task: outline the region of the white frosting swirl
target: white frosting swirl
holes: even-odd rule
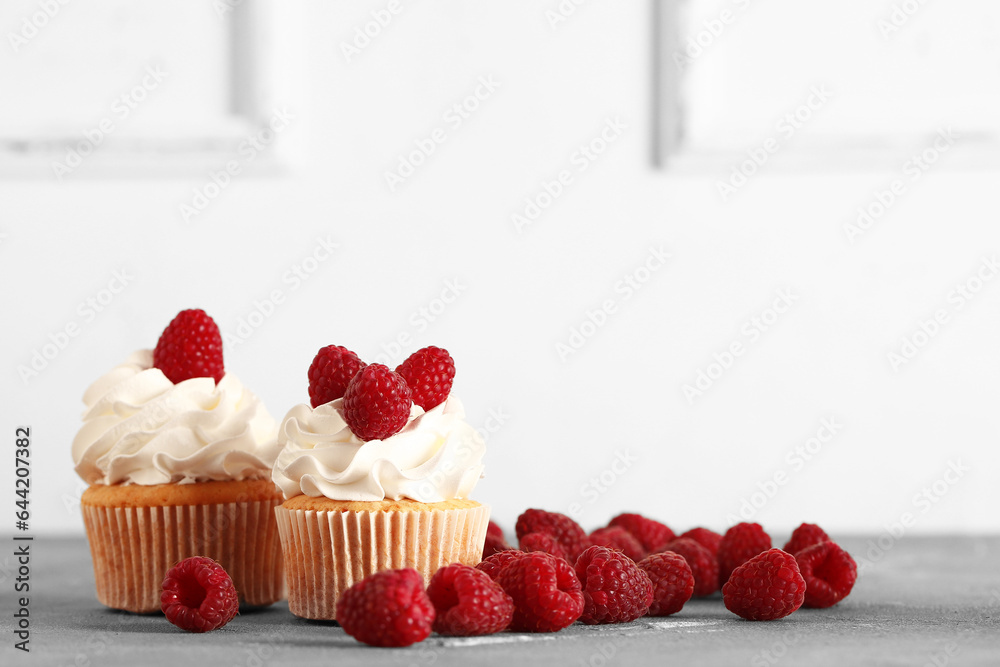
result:
[[[410,499],[420,502],[431,503],[467,497],[482,475],[485,443],[481,435],[466,422],[462,403],[452,395],[443,403],[426,412],[414,404],[407,424],[399,432],[383,440],[362,441],[353,434],[343,418],[342,398],[312,409],[303,403],[292,408],[282,422],[277,440],[283,448],[275,463],[272,478],[288,498],[302,494],[344,501],[372,501]]]
[[[266,478],[279,450],[276,440],[276,423],[257,397],[243,386],[235,375],[227,372],[217,385],[213,378],[193,378],[174,385],[159,369],[152,368],[152,350],[141,350],[92,384],[84,394],[84,423],[73,442],[72,451],[76,472],[87,482],[93,484],[137,484],[144,485]]]

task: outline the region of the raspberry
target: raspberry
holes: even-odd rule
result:
[[[503,541],[506,541],[504,533],[502,529],[498,524],[491,520],[488,522],[487,535],[491,535],[498,538]]]
[[[758,621],[775,620],[791,614],[803,604],[806,588],[806,583],[793,556],[779,549],[770,549],[755,556],[736,568],[723,588],[723,597],[726,608],[745,619]]]
[[[619,526],[625,529],[637,538],[645,551],[650,552],[675,538],[675,533],[666,525],[638,514],[626,513],[617,516],[609,522],[609,527]]]
[[[638,567],[648,575],[653,585],[653,601],[647,613],[651,616],[666,616],[678,612],[692,596],[696,581],[688,562],[679,554],[670,551],[649,555],[638,563]]]
[[[795,558],[806,584],[804,606],[814,608],[826,608],[838,603],[850,593],[857,579],[857,565],[853,558],[843,549],[830,541],[803,548],[795,554]]]
[[[545,552],[553,555],[568,561],[567,555],[565,551],[558,541],[552,536],[546,533],[536,532],[529,533],[520,539],[519,544],[520,550],[524,552]]]
[[[815,524],[802,523],[793,532],[788,542],[784,545],[783,550],[794,555],[803,549],[824,542],[829,541],[829,537],[822,528]]]
[[[484,546],[482,557],[486,558],[500,552],[513,549],[503,538],[499,538],[494,535],[488,533],[486,536]]]
[[[396,368],[396,372],[403,377],[411,391],[414,404],[418,405],[426,411],[444,402],[449,395],[455,375],[454,361],[447,351],[430,345],[415,352]]]
[[[583,552],[576,561],[575,570],[583,588],[585,607],[580,619],[585,624],[605,624],[629,622],[646,614],[653,600],[653,587],[649,576],[630,559],[620,552],[600,546],[592,546]]]
[[[754,556],[771,548],[772,544],[771,539],[758,523],[739,523],[728,529],[721,540],[718,553],[720,585],[725,583],[729,578],[733,570]]]
[[[160,336],[153,353],[153,366],[161,371],[172,382],[176,384],[188,379],[202,377],[212,377],[217,384],[225,374],[222,347],[222,336],[215,321],[201,309],[182,310],[164,330]]]
[[[423,578],[417,571],[411,568],[395,570],[383,570],[368,576],[345,591],[337,601],[336,610],[336,619],[347,634],[366,644],[385,647],[403,647],[422,641],[429,636],[435,617],[435,608],[425,592]]]
[[[320,349],[315,356],[308,370],[309,394],[313,408],[343,397],[349,383],[356,373],[363,369],[366,365],[355,353],[344,347],[331,345]]]
[[[687,531],[679,536],[681,538],[687,538],[692,539],[708,549],[714,558],[718,558],[718,552],[722,536],[714,531],[701,527],[697,527]]]
[[[690,538],[678,538],[667,544],[662,550],[676,553],[683,557],[690,567],[695,583],[693,593],[693,597],[701,597],[710,595],[719,589],[719,568],[718,561],[707,548]]]
[[[554,537],[560,543],[569,559],[574,560],[590,545],[588,536],[582,528],[571,518],[563,514],[536,509],[528,509],[518,517],[515,528],[518,541],[529,533],[536,532],[546,533]]]
[[[514,549],[507,549],[495,553],[483,559],[475,568],[487,573],[492,579],[496,580],[501,570],[506,564],[523,556],[524,552]]]
[[[593,531],[589,536],[592,544],[606,547],[620,551],[636,562],[642,559],[646,554],[641,544],[633,535],[623,528],[618,526],[610,526]]]
[[[167,619],[176,626],[190,632],[207,632],[223,627],[235,617],[239,609],[238,594],[229,575],[219,563],[208,557],[196,556],[184,559],[168,571],[162,583],[161,608]]]
[[[513,600],[515,609],[509,629],[519,632],[555,632],[568,626],[579,618],[584,608],[584,596],[581,589],[581,584],[572,567],[567,561],[543,552],[532,552],[510,560],[500,570],[497,581]]]
[[[411,399],[409,390],[403,378],[382,364],[371,364],[362,369],[349,383],[343,398],[344,419],[354,434],[360,439],[365,441],[385,439],[398,432],[406,424],[410,414]]]
[[[440,569],[433,575],[426,593],[434,605],[436,613],[433,628],[438,634],[454,636],[467,636],[493,634],[503,630],[510,624],[514,607],[512,599],[488,574],[467,565],[456,563]]]

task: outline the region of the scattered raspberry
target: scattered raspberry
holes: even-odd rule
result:
[[[343,397],[349,383],[356,373],[363,369],[366,365],[355,353],[342,346],[330,345],[320,349],[314,358],[308,370],[309,394],[313,408],[337,399]]]
[[[515,528],[516,534],[519,540],[528,533],[537,532],[547,533],[555,538],[561,545],[569,558],[574,560],[590,545],[588,536],[582,528],[571,518],[563,514],[536,509],[528,509],[518,517]]]
[[[403,377],[411,391],[414,404],[418,405],[426,411],[444,402],[449,395],[455,375],[455,367],[453,359],[447,351],[430,345],[415,352],[396,368],[396,372]]]
[[[514,549],[509,549],[500,551],[485,558],[476,566],[476,568],[487,573],[492,579],[496,580],[500,571],[506,564],[523,556],[524,552]]]
[[[496,537],[495,535],[487,534],[485,540],[482,558],[486,558],[500,552],[513,549],[504,539]]]
[[[831,541],[826,541],[803,549],[795,554],[795,559],[806,584],[804,606],[814,608],[825,608],[835,605],[850,593],[857,579],[857,565],[853,558],[843,549]]]
[[[580,617],[584,608],[584,598],[579,580],[570,564],[566,561],[543,552],[532,552],[511,560],[500,570],[497,580],[514,602],[514,612],[510,627],[512,631],[539,632],[555,632],[570,625]]]
[[[353,433],[360,439],[365,441],[385,439],[401,430],[409,418],[411,402],[410,391],[402,377],[381,364],[371,364],[362,369],[349,383],[343,398],[344,418]]]
[[[520,539],[519,544],[520,550],[524,552],[543,552],[548,553],[568,561],[566,552],[557,540],[552,536],[546,533],[536,532],[529,533]]]
[[[434,606],[436,612],[433,628],[438,634],[454,636],[468,636],[492,634],[504,630],[510,623],[514,608],[512,598],[486,573],[464,564],[456,563],[440,569],[433,576],[427,589],[427,594]]]
[[[225,374],[222,347],[222,336],[215,321],[201,309],[182,310],[170,323],[161,334],[154,350],[153,359],[153,366],[162,371],[169,380],[176,384],[188,379],[202,377],[211,377],[218,383]]]
[[[505,541],[505,537],[504,533],[502,529],[498,524],[491,520],[488,522],[487,535],[491,535]]]
[[[779,619],[792,613],[803,604],[806,589],[806,585],[794,557],[780,549],[770,549],[757,555],[735,568],[723,589],[723,597],[726,608],[745,619],[762,621]]]
[[[725,583],[729,578],[733,570],[754,556],[771,548],[772,544],[771,539],[758,523],[740,523],[731,527],[724,535],[720,543],[718,555],[719,565],[720,585]]]
[[[640,542],[630,532],[619,526],[610,526],[593,531],[590,535],[591,544],[602,546],[620,551],[633,560],[637,562],[647,555]]]
[[[592,546],[581,554],[575,565],[576,574],[582,584],[585,607],[580,619],[585,624],[606,624],[628,622],[645,615],[653,601],[653,586],[649,576],[630,559],[620,552],[601,546]]]
[[[653,601],[647,613],[651,616],[666,616],[678,612],[692,596],[695,586],[695,578],[687,561],[679,554],[670,551],[649,555],[638,563],[638,567],[648,574],[653,586]]]
[[[675,534],[669,527],[662,523],[635,513],[625,513],[617,516],[609,522],[609,527],[619,526],[625,529],[637,538],[645,551],[649,552],[675,538]]]
[[[207,632],[223,627],[237,615],[239,605],[237,592],[229,575],[219,563],[208,557],[197,556],[186,558],[168,571],[162,583],[161,608],[167,619],[177,627],[190,632]]]
[[[422,641],[430,635],[435,618],[435,608],[425,592],[423,578],[417,571],[411,568],[395,570],[384,570],[368,576],[345,591],[336,604],[336,619],[347,634],[366,644],[385,647],[403,647]]]
[[[831,540],[824,530],[815,524],[802,523],[793,532],[788,542],[784,545],[783,550],[794,555],[803,549],[824,542]]]
[[[714,558],[717,558],[722,535],[706,528],[701,527],[697,527],[683,533],[678,537],[692,539],[708,549]]]
[[[683,557],[690,567],[695,583],[693,593],[693,597],[701,597],[710,595],[719,589],[719,568],[718,561],[707,548],[690,538],[676,538],[659,551],[668,551],[676,553]]]

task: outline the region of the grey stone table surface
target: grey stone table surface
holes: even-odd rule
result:
[[[335,625],[299,619],[290,614],[285,603],[241,615],[221,630],[201,635],[180,632],[160,615],[141,616],[105,609],[95,600],[89,551],[84,538],[38,538],[32,543],[29,654],[14,649],[15,576],[12,541],[8,536],[0,560],[2,591],[0,665],[158,665],[260,667],[267,665],[477,666],[482,665],[686,665],[690,664],[767,666],[778,665],[1000,665],[1000,537],[907,537],[897,540],[883,536],[880,547],[876,536],[838,540],[862,563],[862,574],[851,596],[831,610],[801,610],[777,622],[745,622],[726,610],[719,596],[691,601],[677,615],[612,626],[575,625],[559,633],[538,635],[506,633],[480,638],[446,638],[435,635],[419,645],[403,649],[381,649],[362,646]]]

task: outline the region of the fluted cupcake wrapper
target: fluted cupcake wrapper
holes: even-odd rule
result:
[[[423,575],[426,584],[439,568],[452,563],[475,565],[480,562],[489,520],[489,507],[481,505],[472,508],[429,511],[336,511],[290,510],[280,506],[275,509],[286,569],[289,609],[296,616],[311,619],[335,620],[337,599],[347,588],[371,574],[386,569],[414,568]]]
[[[82,508],[93,560],[98,601],[109,607],[140,613],[158,612],[163,578],[173,565],[190,556],[207,556],[221,563],[232,578],[242,604],[257,606],[272,604],[284,596],[284,580],[280,543],[272,513],[280,499],[218,504],[136,507],[104,507],[84,504]]]

